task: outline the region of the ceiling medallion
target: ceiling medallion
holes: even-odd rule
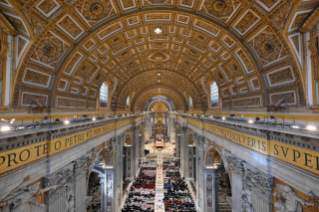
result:
[[[167,55],[159,52],[154,54],[153,54],[148,57],[149,60],[153,62],[164,62],[170,59],[171,58]]]
[[[217,11],[221,11],[225,10],[226,6],[226,3],[222,0],[215,0],[213,3],[213,8]]]
[[[261,44],[261,49],[267,53],[269,54],[273,52],[275,48],[275,46],[273,42],[269,40],[265,41]]]
[[[44,56],[45,54],[48,57],[54,58],[58,56],[59,54],[59,52],[57,46],[56,46],[52,44],[50,44],[46,45],[43,49]]]
[[[104,9],[104,7],[99,3],[93,3],[90,8],[90,12],[91,10],[92,14],[97,15],[99,15],[103,13]]]

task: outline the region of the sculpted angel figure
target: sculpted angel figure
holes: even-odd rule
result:
[[[47,187],[49,188],[40,189],[39,186],[40,182],[37,183],[30,186],[24,186],[13,192],[5,201],[0,203],[0,212],[45,212],[45,205],[43,204],[38,203],[37,198],[36,200],[35,195],[39,194],[42,195],[43,193],[52,189],[56,189],[57,186]]]
[[[296,195],[289,186],[286,186],[279,184],[278,183],[277,188],[279,192],[275,192],[274,195],[275,196],[280,197],[280,198],[279,202],[275,202],[275,204],[274,205],[277,212],[301,212],[303,211],[301,205],[301,204],[305,206],[306,207],[310,206],[314,206],[314,204],[306,201]]]

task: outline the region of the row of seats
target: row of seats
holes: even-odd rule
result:
[[[146,163],[141,164],[141,167],[139,175],[133,183],[128,195],[128,197],[122,210],[120,211],[125,212],[154,212],[155,187],[156,173],[156,169],[152,163],[148,163],[144,162]]]
[[[196,212],[195,205],[193,198],[191,197],[186,183],[184,179],[180,177],[179,166],[179,162],[177,161],[169,161],[163,163],[164,177],[165,175],[164,186],[164,194],[165,208],[166,212]]]

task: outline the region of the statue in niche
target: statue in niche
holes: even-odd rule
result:
[[[34,196],[39,194],[42,195],[43,193],[52,189],[55,189],[59,186],[46,187],[48,188],[40,189],[39,187],[40,183],[39,182],[30,186],[24,186],[18,189],[11,194],[5,201],[0,203],[0,211],[3,212],[45,212],[45,206],[44,204],[40,204]]]
[[[276,212],[302,212],[303,210],[301,206],[301,204],[305,206],[306,207],[310,206],[314,206],[314,203],[306,201],[296,195],[289,186],[286,186],[279,184],[278,183],[277,188],[279,192],[276,192],[272,195],[276,196],[278,201],[274,203],[274,205]]]

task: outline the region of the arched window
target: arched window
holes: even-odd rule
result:
[[[108,93],[108,85],[104,82],[100,88],[100,107],[107,107]]]
[[[130,101],[130,97],[128,95],[126,102],[126,107],[129,108]]]
[[[193,101],[191,97],[189,97],[189,101],[190,109],[194,108],[193,107]]]
[[[211,85],[211,105],[212,107],[217,106],[218,106],[219,93],[218,92],[218,87],[216,83],[217,82],[213,82]]]

